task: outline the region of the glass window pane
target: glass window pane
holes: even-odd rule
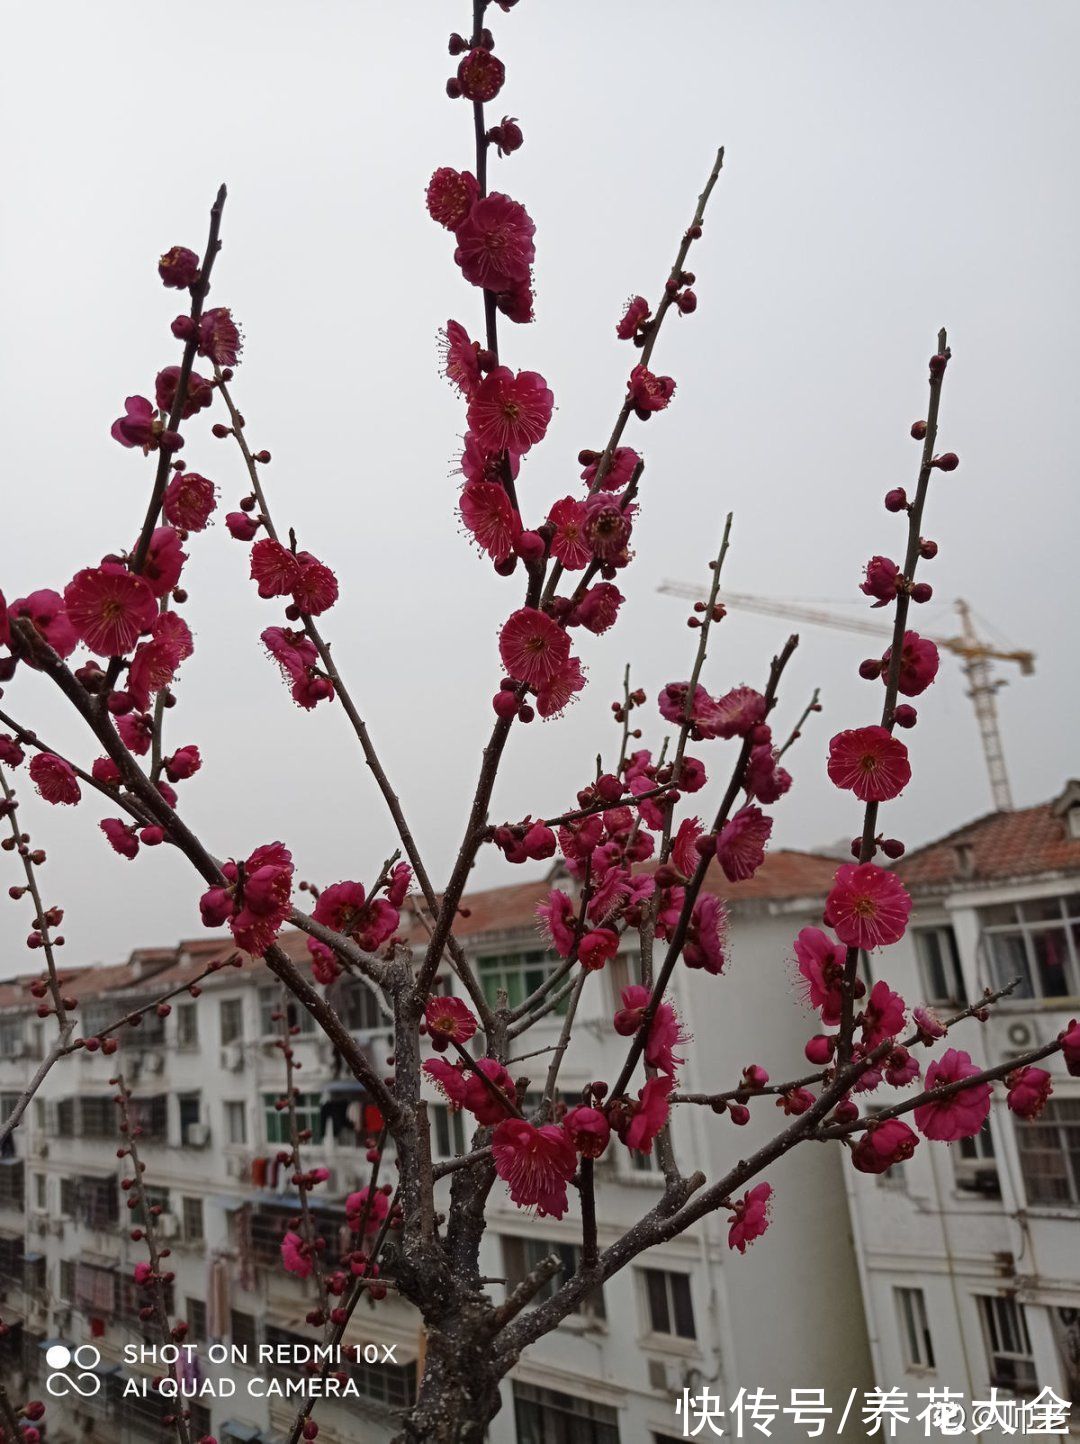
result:
[[[1017,933],[989,934],[990,959],[993,982],[996,987],[1003,987],[1018,977],[1021,981],[1011,995],[1012,998],[1029,997],[1033,995],[1031,978],[1023,934]]]
[[[676,1334],[685,1338],[695,1338],[696,1334],[689,1276],[681,1274],[670,1274],[673,1296]]]
[[[1031,938],[1038,971],[1041,994],[1048,997],[1068,996],[1072,991],[1069,964],[1070,958],[1067,938],[1064,927],[1042,929],[1031,934]]]
[[[651,1327],[654,1332],[666,1334],[671,1333],[671,1322],[668,1304],[665,1274],[658,1270],[645,1270],[645,1276]]]

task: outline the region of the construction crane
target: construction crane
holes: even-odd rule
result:
[[[982,640],[976,632],[969,603],[959,598],[955,603],[961,626],[960,636],[930,636],[939,647],[958,656],[977,719],[995,807],[999,811],[1012,811],[1013,805],[998,720],[996,693],[1007,682],[993,675],[993,661],[1016,663],[1024,676],[1033,674],[1035,655],[1030,650],[1001,650]],[[826,611],[803,603],[723,591],[716,599],[730,609],[744,610],[890,640],[893,630],[872,621]],[[697,601],[708,600],[703,588],[687,583],[665,580],[658,589],[662,593]]]

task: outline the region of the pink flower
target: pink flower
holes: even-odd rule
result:
[[[359,1190],[348,1195],[345,1201],[346,1224],[354,1232],[358,1232],[363,1224],[365,1235],[377,1232],[390,1211],[390,1200],[380,1188],[373,1193],[368,1185]]]
[[[1035,1067],[1029,1066],[1010,1073],[1006,1079],[1008,1108],[1019,1116],[1029,1120],[1037,1118],[1041,1113],[1052,1092],[1052,1080],[1049,1071]]]
[[[151,628],[151,640],[141,642],[135,651],[128,669],[127,689],[139,709],[148,707],[149,698],[169,685],[181,663],[193,654],[193,644],[190,631],[184,619],[172,611],[165,611],[157,614]]]
[[[725,876],[732,882],[743,881],[753,876],[765,860],[765,848],[772,831],[772,819],[764,814],[755,805],[743,807],[723,828],[717,838],[716,855]]]
[[[542,718],[547,719],[558,715],[585,686],[585,678],[579,658],[571,656],[552,676],[536,688],[537,711]]]
[[[903,1162],[911,1158],[918,1143],[918,1137],[910,1127],[897,1118],[869,1126],[852,1151],[852,1163],[858,1171],[875,1175],[883,1174],[895,1164]]]
[[[465,53],[460,60],[457,72],[457,79],[461,88],[461,95],[473,102],[486,103],[494,99],[501,89],[505,79],[505,68],[502,62],[490,51],[478,45]]]
[[[566,621],[567,626],[581,625],[594,635],[601,635],[613,626],[618,616],[618,611],[625,598],[612,583],[601,582],[588,589]]]
[[[702,893],[694,903],[683,952],[683,960],[689,968],[701,968],[714,975],[721,973],[726,963],[726,948],[727,912],[721,900],[713,894]]]
[[[603,492],[598,492],[586,502],[585,538],[596,560],[608,566],[623,567],[630,561],[629,545],[635,508],[631,505],[624,506]]]
[[[1080,1022],[1072,1020],[1067,1028],[1058,1036],[1062,1046],[1063,1058],[1065,1062],[1067,1071],[1071,1076],[1080,1076]]]
[[[555,503],[549,512],[548,521],[555,531],[551,541],[551,553],[568,571],[581,570],[587,565],[592,555],[590,547],[585,538],[586,509],[583,503],[569,496]]]
[[[519,1118],[507,1118],[499,1124],[493,1136],[492,1152],[497,1174],[507,1183],[511,1200],[520,1207],[535,1208],[539,1217],[550,1216],[561,1220],[567,1209],[567,1184],[577,1169],[577,1154],[565,1130],[560,1126],[549,1124],[537,1127]]]
[[[830,739],[828,775],[837,788],[851,790],[861,802],[878,802],[894,799],[911,779],[911,769],[906,746],[881,726],[869,726],[863,728],[843,731]]]
[[[524,607],[513,613],[503,626],[500,634],[499,649],[503,666],[512,677],[535,688],[549,682],[563,672],[569,658],[569,637],[547,614],[530,607]]]
[[[387,899],[395,907],[400,909],[408,895],[413,877],[413,872],[411,866],[405,863],[398,863],[391,871],[386,892]]]
[[[66,658],[74,651],[79,639],[66,611],[63,598],[52,589],[41,589],[10,603],[9,617],[28,620],[43,639],[61,658]]]
[[[282,843],[277,842],[257,848],[247,859],[241,869],[230,863],[224,871],[232,870],[238,880],[237,892],[229,899],[230,912],[225,912],[225,889],[213,888],[203,895],[200,905],[205,926],[217,926],[227,920],[238,947],[254,956],[262,956],[276,938],[290,910],[293,870],[291,853]]]
[[[588,971],[602,970],[606,963],[616,955],[619,945],[619,936],[614,930],[607,928],[596,928],[585,934],[579,943],[578,957],[583,967]]]
[[[285,1270],[301,1278],[308,1278],[313,1270],[313,1260],[308,1247],[299,1235],[289,1230],[284,1236],[281,1243],[281,1256]]]
[[[563,1120],[563,1126],[573,1146],[582,1157],[595,1159],[601,1156],[607,1148],[610,1139],[611,1127],[605,1115],[597,1109],[589,1106],[578,1106],[567,1113]]]
[[[497,562],[502,561],[512,553],[514,541],[521,531],[520,519],[502,485],[496,482],[471,481],[461,490],[459,507],[462,520],[481,548]]]
[[[40,796],[52,805],[74,805],[80,801],[81,791],[75,772],[65,760],[51,753],[39,752],[32,757],[29,766],[29,774]]]
[[[645,1063],[664,1073],[674,1076],[677,1067],[686,1060],[674,1054],[675,1047],[688,1041],[674,1007],[662,1000],[656,1009],[645,1046]],[[641,985],[628,985],[621,992],[622,1007],[614,1016],[614,1027],[621,1036],[632,1036],[641,1027],[650,997],[650,990]]]
[[[538,905],[536,911],[557,953],[564,958],[569,956],[574,944],[576,920],[576,909],[569,895],[561,890],[555,889],[549,895],[547,902]]]
[[[250,541],[257,534],[260,522],[249,514],[243,511],[234,511],[226,514],[225,520],[226,526],[233,538],[239,541]]]
[[[481,381],[470,401],[467,414],[468,426],[481,445],[492,451],[510,451],[520,456],[544,438],[551,417],[554,398],[543,377],[535,372],[512,372],[508,367],[498,366]]]
[[[886,1039],[895,1037],[904,1027],[906,1006],[902,997],[891,990],[885,980],[879,980],[873,987],[864,1009],[862,1026],[864,1047],[871,1050]]]
[[[752,747],[744,778],[747,795],[768,805],[774,803],[791,788],[791,774],[779,764],[778,752],[769,743]]]
[[[526,324],[534,321],[534,296],[531,279],[515,283],[506,289],[495,293],[495,301],[498,310],[515,324]]]
[[[810,1006],[820,1011],[822,1023],[833,1027],[840,1022],[842,1004],[842,984],[846,957],[845,950],[817,928],[808,927],[801,930],[795,941],[794,948],[799,970],[806,983],[806,1000]]]
[[[871,863],[843,865],[836,871],[834,885],[826,901],[825,923],[833,928],[840,940],[850,946],[871,949],[895,943],[904,935],[912,904],[910,896],[895,875]]]
[[[442,333],[443,371],[449,381],[468,399],[473,396],[481,381],[481,372],[479,362],[479,343],[472,341],[464,327],[459,323],[451,319]]]
[[[630,447],[619,446],[612,452],[608,467],[601,480],[599,489],[608,492],[622,491],[629,482],[641,459],[639,454]],[[597,459],[585,465],[581,478],[592,488],[596,480],[601,458],[598,455]]]
[[[648,318],[651,310],[649,303],[642,296],[638,295],[629,299],[625,311],[616,328],[616,334],[619,339],[632,339]]]
[[[988,1082],[982,1082],[942,1098],[929,1101],[914,1110],[914,1119],[917,1127],[930,1140],[951,1141],[977,1134],[990,1113],[991,1087]],[[927,1068],[924,1087],[929,1090],[977,1076],[980,1071],[967,1052],[950,1048]]]
[[[200,318],[198,333],[198,354],[209,359],[221,367],[235,367],[238,363],[238,358],[242,345],[240,333],[228,307],[217,307],[205,311]]]
[[[158,265],[159,274],[165,286],[180,289],[187,289],[199,275],[199,258],[196,253],[183,246],[173,246],[160,257]]]
[[[688,817],[683,819],[674,837],[671,852],[671,859],[680,873],[687,878],[691,877],[696,870],[699,859],[696,844],[703,832],[702,823],[695,817]]]
[[[315,669],[319,659],[314,643],[303,633],[280,628],[268,628],[260,636],[271,657],[279,666],[286,680],[292,683],[291,691],[294,699],[299,705],[309,710],[322,700],[332,700],[334,696],[333,684],[326,678],[317,674]]]
[[[18,767],[25,758],[25,753],[13,737],[9,734],[0,734],[0,763],[12,768]]]
[[[141,575],[157,598],[161,599],[177,586],[187,556],[182,550],[178,533],[171,526],[160,526],[153,531]]]
[[[939,654],[936,645],[912,630],[904,633],[901,655],[898,689],[904,696],[918,696],[934,682],[939,666]],[[886,681],[893,651],[891,647],[882,656],[881,661],[883,669],[882,678]]]
[[[77,573],[65,589],[64,602],[68,618],[78,637],[91,651],[103,657],[122,656],[133,648],[140,634],[150,629],[158,613],[153,592],[145,581],[117,563],[107,562],[96,568],[85,569]]]
[[[330,567],[320,561],[307,551],[300,551],[295,555],[299,568],[299,577],[293,589],[293,602],[303,614],[317,616],[329,609],[338,599],[339,589],[336,576]]]
[[[479,191],[476,179],[470,172],[459,172],[449,167],[436,169],[427,187],[426,200],[428,212],[444,228],[453,231],[465,220]]]
[[[495,192],[473,204],[455,230],[456,246],[454,257],[468,282],[488,290],[501,292],[528,281],[530,270],[535,258],[535,226],[524,207],[504,194]]]
[[[400,919],[399,911],[384,899],[379,898],[367,899],[364,887],[358,882],[344,881],[322,889],[312,915],[314,920],[346,936],[351,937],[366,951],[375,951],[385,943],[397,929]]]
[[[426,1061],[422,1066],[422,1070],[440,1090],[453,1108],[460,1110],[463,1105],[466,1091],[464,1074],[462,1065],[454,1065],[441,1058],[434,1058]]]
[[[194,472],[180,471],[174,473],[165,491],[163,502],[163,512],[165,519],[170,525],[188,532],[198,532],[205,528],[210,516],[216,508],[216,487],[212,481]]]
[[[669,1096],[674,1087],[674,1077],[662,1075],[648,1080],[640,1091],[636,1103],[631,1103],[616,1125],[621,1140],[628,1149],[644,1153],[651,1152],[653,1141],[666,1124],[670,1110]]]
[[[444,1047],[449,1042],[464,1044],[476,1033],[477,1020],[463,1000],[452,996],[441,996],[428,1000],[425,1009],[425,1019],[428,1031],[434,1041],[441,1040]]]
[[[701,726],[703,736],[730,739],[736,736],[745,737],[756,727],[764,722],[767,710],[765,698],[753,688],[742,686],[733,689],[718,699],[705,712]]]
[[[945,1036],[946,1029],[933,1009],[921,1006],[913,1009],[913,1019],[919,1031],[921,1042],[927,1043]]]
[[[156,410],[147,398],[136,395],[125,398],[125,415],[114,421],[111,428],[111,437],[127,448],[142,448],[145,454],[159,446],[160,426],[155,426]]]
[[[331,986],[343,972],[331,949],[316,939],[308,937],[307,946],[311,959],[311,969],[314,980],[324,986]]]
[[[189,779],[200,769],[202,762],[198,747],[192,743],[176,750],[172,755],[164,760],[166,775],[171,783]]]
[[[114,851],[130,860],[138,854],[139,842],[134,827],[118,819],[107,818],[102,820],[99,825]]]
[[[125,747],[136,756],[145,755],[150,749],[152,739],[153,723],[149,715],[140,711],[131,711],[116,719],[116,728]]]
[[[860,585],[860,589],[866,596],[875,598],[874,607],[881,607],[894,600],[899,590],[900,570],[896,563],[885,557],[875,555],[868,563],[865,569],[865,580]]]
[[[188,378],[183,407],[180,414],[182,419],[188,419],[213,402],[213,385],[207,378],[192,370]],[[155,381],[155,398],[163,419],[172,414],[180,379],[181,369],[177,364],[163,368],[158,374]]]
[[[652,413],[666,408],[675,390],[675,383],[670,377],[662,376],[658,377],[640,363],[632,370],[628,384],[628,392],[630,400],[639,419],[647,419]]]
[[[140,1261],[135,1264],[133,1271],[133,1277],[136,1284],[141,1287],[146,1285],[153,1277],[153,1267],[148,1261]]]
[[[670,682],[662,688],[657,699],[658,707],[662,717],[675,725],[681,725],[686,721],[692,723],[702,736],[707,734],[703,729],[707,727],[716,705],[704,687],[699,684],[695,686],[693,701],[688,708],[689,684],[685,682]],[[716,735],[710,731],[708,735]]]
[[[472,1112],[478,1123],[484,1126],[490,1126],[502,1121],[511,1110],[508,1105],[504,1105],[487,1084],[477,1074],[482,1073],[498,1092],[511,1100],[516,1096],[513,1080],[503,1065],[490,1058],[480,1058],[465,1077],[462,1099],[463,1106]]]
[[[728,1235],[728,1247],[744,1254],[748,1245],[764,1234],[769,1225],[769,1209],[773,1190],[769,1183],[761,1183],[751,1190],[732,1206],[732,1220]]]
[[[299,567],[294,553],[272,538],[266,537],[255,542],[250,551],[250,576],[257,584],[260,597],[265,599],[290,594],[299,578]]]
[[[905,1087],[919,1077],[921,1069],[917,1061],[903,1046],[897,1046],[889,1056],[884,1071],[885,1080],[893,1087],[900,1088]]]

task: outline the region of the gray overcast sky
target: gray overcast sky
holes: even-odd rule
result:
[[[736,517],[727,583],[738,591],[849,604],[867,556],[902,548],[902,524],[881,509],[883,491],[913,479],[918,451],[906,433],[925,408],[925,362],[940,324],[953,342],[941,437],[963,465],[934,486],[926,525],[942,552],[926,573],[937,593],[915,624],[951,633],[950,600],[963,595],[1006,637],[1039,653],[1035,678],[1010,677],[1000,708],[1017,804],[1045,800],[1079,767],[1072,612],[1077,528],[1074,401],[1080,376],[1075,302],[1078,7],[1070,3],[780,3],[525,0],[492,24],[509,79],[494,109],[521,117],[525,149],[494,166],[493,185],[523,200],[537,223],[538,324],[503,328],[504,360],[548,377],[559,411],[519,484],[527,520],[579,485],[576,452],[607,438],[633,356],[612,330],[628,293],[656,296],[719,141],[729,148],[704,239],[693,253],[700,310],[667,326],[654,360],[679,383],[670,411],[627,435],[648,460],[627,607],[615,632],[581,643],[590,687],[564,721],[516,730],[494,812],[508,818],[565,807],[615,733],[608,709],[627,657],[649,695],[690,668],[685,604],[655,594],[662,577],[700,578],[729,507]],[[459,535],[452,475],[464,411],[436,371],[435,331],[451,315],[477,331],[480,295],[459,278],[446,236],[423,213],[423,188],[435,165],[471,165],[470,115],[444,97],[447,33],[468,26],[467,3],[222,3],[81,5],[44,2],[9,12],[3,81],[2,460],[7,496],[0,533],[0,583],[9,597],[53,584],[135,537],[153,467],[108,439],[125,394],[152,394],[154,372],[178,357],[167,326],[179,306],[156,280],[156,256],[173,242],[202,248],[208,206],[220,179],[231,188],[212,299],[233,306],[248,339],[235,387],[253,442],[274,452],[267,480],[276,517],[340,572],[343,596],[325,627],[440,881],[459,837],[499,674],[494,638],[520,587],[494,577]],[[246,580],[247,552],[219,525],[192,541],[186,577],[198,650],[185,669],[168,739],[202,746],[204,771],[184,787],[185,815],[223,856],[280,836],[294,849],[301,877],[370,876],[394,839],[338,707],[300,714],[256,642],[281,613]],[[158,853],[122,862],[98,834],[96,800],[70,812],[40,805],[24,780],[25,818],[49,852],[47,899],[64,904],[71,962],[198,933],[197,884],[183,860]],[[858,806],[829,787],[822,764],[830,732],[874,719],[881,695],[854,675],[866,645],[856,636],[807,628],[784,690],[783,721],[819,683],[826,707],[795,756],[796,786],[776,809],[778,842],[810,847],[856,831]],[[947,657],[910,740],[916,779],[887,815],[890,829],[916,843],[988,810],[990,793],[957,663]],[[721,630],[704,678],[713,691],[762,678],[785,624],[734,612]],[[84,759],[94,755],[39,679],[20,676],[3,704]],[[244,490],[235,448],[208,437],[205,417],[187,425],[187,463],[217,479],[229,510]],[[26,907],[5,903],[0,913],[1,972],[25,967]],[[520,880],[487,857],[477,881]],[[700,750],[717,776],[729,757],[717,742]]]

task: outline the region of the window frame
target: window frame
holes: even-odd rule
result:
[[[1016,1120],[1015,1129],[1019,1166],[1027,1203],[1039,1207],[1080,1209],[1080,1095],[1065,1094],[1049,1098],[1038,1118]],[[1052,1153],[1060,1160],[1061,1170],[1056,1174],[1039,1174],[1029,1167],[1034,1156],[1051,1154],[1051,1148],[1038,1146],[1043,1136],[1049,1132],[1056,1134],[1056,1147]],[[1040,1176],[1048,1180],[1062,1180],[1068,1194],[1066,1198],[1041,1196],[1035,1182]],[[1058,1117],[1065,1110],[1066,1117]]]
[[[937,1367],[926,1305],[925,1291],[919,1286],[896,1285],[892,1288],[898,1322],[905,1368],[907,1372],[933,1372]]]
[[[644,1267],[639,1270],[644,1301],[644,1314],[648,1327],[647,1332],[652,1336],[688,1343],[696,1342],[698,1337],[693,1300],[692,1275],[687,1271],[666,1268]],[[686,1332],[678,1326],[684,1305],[688,1312],[690,1332]],[[663,1293],[663,1318],[659,1317],[658,1303]],[[680,1297],[681,1289],[685,1289],[685,1294]]]
[[[1024,1306],[1012,1295],[976,1294],[989,1370],[989,1383],[1016,1395],[1036,1394],[1039,1388],[1034,1353],[1030,1339]],[[1019,1344],[1026,1345],[1026,1349],[1013,1349],[1006,1347],[1008,1335]],[[1021,1381],[1016,1377],[1025,1366],[1030,1366],[1030,1378]],[[1002,1372],[1000,1365],[1004,1362],[1015,1367],[1011,1378],[1009,1368]]]
[[[941,923],[913,928],[913,938],[921,983],[926,1003],[932,1006],[965,1006],[968,1001],[955,931],[951,923]],[[939,990],[933,979],[934,971],[939,971],[945,990]],[[937,956],[928,956],[931,940]]]
[[[239,997],[226,997],[218,1000],[218,1019],[219,1039],[222,1046],[244,1041],[244,1032],[243,999]],[[226,1027],[226,1018],[230,1020]]]
[[[1003,1003],[1010,1004],[1038,1001],[1069,1007],[1071,1001],[1080,998],[1080,891],[995,904],[979,910],[980,947],[984,949],[987,972],[994,986],[1003,986],[1013,980],[1019,967],[1023,970],[1019,987]],[[1034,938],[1058,929],[1062,931],[1067,953],[1062,965],[1066,988],[1061,994],[1044,990],[1040,959]],[[1019,941],[1023,954],[1023,962],[1019,958],[1001,959],[997,952],[994,939]],[[1024,916],[1024,908],[1033,910],[1057,903],[1057,916],[1038,918]],[[1010,908],[1013,915],[1009,921],[1000,915]]]
[[[497,991],[501,985],[507,989],[509,1007],[515,1008],[546,982],[559,967],[562,961],[552,951],[541,948],[528,949],[488,954],[477,959],[477,976],[488,1002],[495,1007]],[[551,1011],[551,1016],[560,1016],[565,1013],[569,1000],[565,999]]]

